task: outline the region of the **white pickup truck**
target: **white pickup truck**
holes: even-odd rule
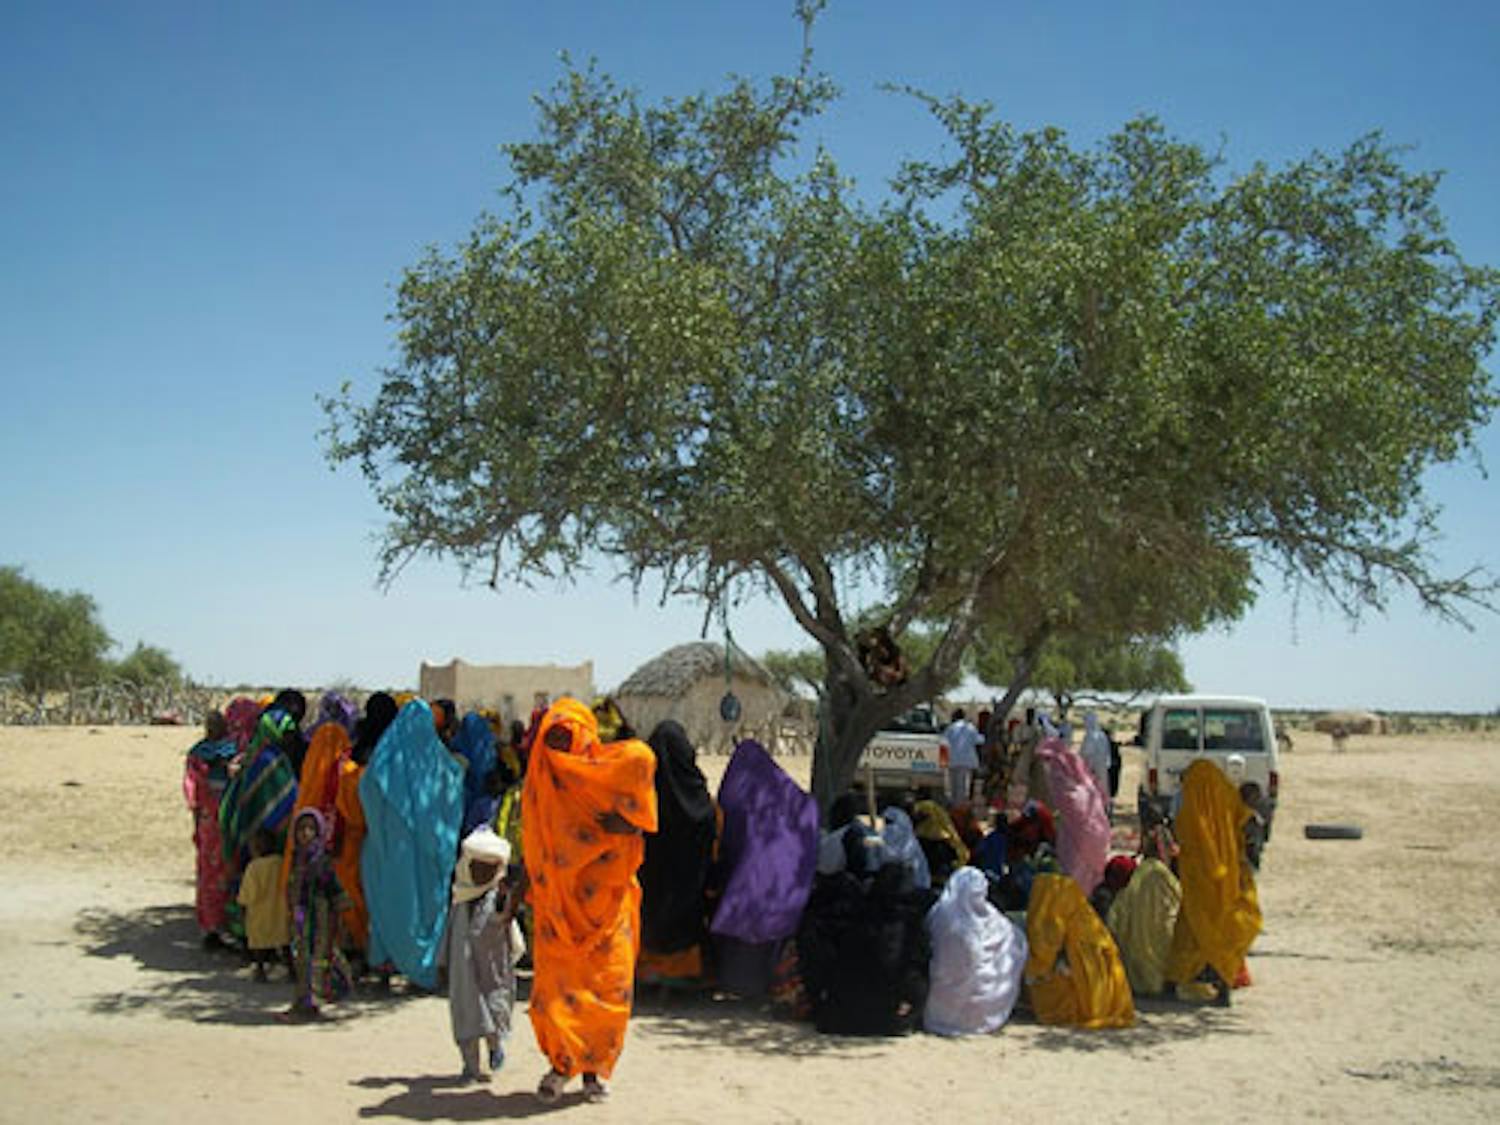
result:
[[[877,733],[862,751],[858,764],[856,783],[862,786],[873,773],[873,786],[878,791],[904,791],[909,789],[945,791],[947,786],[948,748],[929,708],[916,708]]]

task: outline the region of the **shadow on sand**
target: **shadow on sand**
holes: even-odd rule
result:
[[[122,911],[94,908],[81,911],[73,927],[85,955],[107,959],[130,958],[147,976],[136,987],[101,994],[90,1000],[89,1010],[100,1015],[130,1015],[147,1010],[174,1019],[233,1025],[275,1024],[275,1014],[290,1003],[291,991],[285,966],[275,966],[269,983],[254,982],[244,955],[232,949],[203,949],[192,905],[181,903]],[[324,1023],[334,1027],[350,1016],[366,1011],[385,1009],[421,995],[418,991],[397,988],[387,992],[359,989],[335,1007]]]
[[[522,1118],[552,1113],[583,1102],[581,1093],[576,1090],[552,1104],[543,1104],[529,1091],[512,1091],[502,1094],[493,1093],[487,1085],[477,1085],[456,1075],[424,1075],[407,1077],[368,1077],[351,1083],[357,1087],[370,1090],[402,1087],[379,1104],[359,1109],[360,1118],[398,1117],[418,1121],[476,1121],[497,1118]]]
[[[1094,1030],[1060,1026],[1040,1026],[1030,1014],[1016,1016],[1013,1023],[1039,1029],[1027,1045],[1046,1050],[1088,1053],[1107,1051],[1146,1055],[1167,1044],[1210,1036],[1252,1034],[1234,1008],[1218,1008],[1207,1004],[1178,1001],[1139,995],[1135,1000],[1137,1022],[1128,1028]]]
[[[881,1057],[892,1040],[882,1038],[828,1035],[819,1033],[811,1022],[796,1022],[777,1013],[768,1002],[739,999],[715,999],[703,993],[662,991],[646,988],[638,994],[630,1033],[652,1039],[668,1049],[700,1050],[706,1045],[736,1050],[748,1050],[788,1057],[832,1056],[852,1059]]]
[[[707,1044],[795,1057],[826,1056],[852,1058],[880,1058],[895,1040],[881,1038],[821,1035],[810,1022],[796,1022],[776,1015],[766,1004],[741,1001],[720,1002],[699,996],[639,997],[631,1033],[656,1039],[669,1048],[698,1049]],[[1039,1025],[1028,1011],[1018,1011],[1007,1026],[1029,1029],[1028,1045],[1054,1051],[1149,1053],[1166,1044],[1208,1036],[1250,1034],[1241,1017],[1233,1008],[1223,1009],[1203,1004],[1148,997],[1136,998],[1137,1024],[1127,1029],[1092,1030]]]

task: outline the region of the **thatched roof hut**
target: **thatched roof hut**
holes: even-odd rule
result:
[[[737,646],[730,645],[727,677],[724,645],[703,641],[674,646],[636,669],[612,694],[642,739],[661,721],[671,718],[682,724],[690,738],[701,751],[721,751],[743,736],[761,738],[776,725],[788,699],[767,670]],[[740,719],[728,723],[720,715],[720,701],[727,691],[732,691],[741,705]]]

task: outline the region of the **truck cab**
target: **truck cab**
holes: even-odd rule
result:
[[[862,785],[873,775],[873,787],[881,794],[894,794],[910,790],[947,792],[948,750],[931,707],[920,706],[895,719],[872,738],[860,755],[855,782]]]

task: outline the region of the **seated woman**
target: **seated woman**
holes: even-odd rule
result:
[[[1109,910],[1107,924],[1117,943],[1132,991],[1138,995],[1158,994],[1165,988],[1165,974],[1182,893],[1178,879],[1160,859],[1147,857],[1139,863],[1127,884],[1117,894]]]
[[[1007,870],[1009,847],[1009,838],[1008,827],[1003,816],[997,814],[994,825],[988,833],[979,841],[971,859],[973,865],[995,879],[1003,878]]]
[[[923,923],[933,895],[913,889],[908,865],[894,862],[885,864],[873,878],[862,879],[848,871],[822,878],[808,906],[797,938],[802,981],[818,1031],[851,1035],[899,1035],[915,1030],[926,1001],[929,948]]]
[[[931,887],[932,881],[926,855],[919,844],[911,820],[905,812],[891,805],[882,812],[883,825],[880,832],[886,862],[900,862],[906,866],[916,889],[926,890]]]
[[[918,840],[926,857],[933,887],[940,887],[952,871],[968,862],[970,853],[947,810],[935,800],[927,799],[916,802],[913,811],[913,819]]]
[[[1034,879],[1027,914],[1028,958],[1024,975],[1036,1017],[1042,1024],[1060,1024],[1090,1029],[1132,1026],[1135,1018],[1131,991],[1115,941],[1073,877],[1057,874],[1039,874]]]
[[[1042,845],[1056,845],[1056,828],[1052,813],[1043,802],[1028,799],[1018,815],[1010,820],[1007,827],[1007,846],[1008,858],[1012,861],[1026,860]]]
[[[932,950],[928,996],[924,1013],[924,1029],[939,1035],[982,1034],[998,1030],[1009,1018],[1020,992],[1028,948],[1024,934],[987,900],[989,882],[979,869],[965,866],[951,876],[937,904],[927,913],[926,924]]]

